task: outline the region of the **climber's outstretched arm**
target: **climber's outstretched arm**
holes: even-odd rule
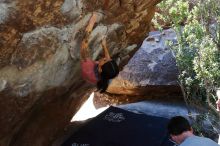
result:
[[[102,46],[104,53],[104,58],[106,58],[108,60],[112,59],[111,58],[106,44],[106,39],[104,37],[102,40]]]
[[[106,44],[106,40],[104,37],[102,40],[102,44],[101,42],[104,53],[104,57],[103,57],[100,59],[99,59],[98,63],[99,61],[98,70],[101,74],[102,70],[102,66],[107,62],[111,60],[110,53],[109,55],[108,49]]]
[[[81,44],[80,54],[81,56],[81,60],[86,60],[84,59],[90,58],[90,53],[88,45],[88,40],[91,32],[93,28],[97,18],[97,16],[94,12],[90,19],[85,31],[85,34],[83,40]]]

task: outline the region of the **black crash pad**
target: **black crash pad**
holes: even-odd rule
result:
[[[139,114],[135,113],[115,107],[110,107],[99,115],[87,123],[81,128],[67,139],[61,146],[173,146],[174,144],[169,140],[168,135],[166,130],[166,126],[168,122],[168,119],[160,117],[151,116],[144,114]]]

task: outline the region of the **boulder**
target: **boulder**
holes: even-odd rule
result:
[[[176,35],[173,29],[169,29],[161,32],[157,31],[158,32],[151,32],[147,38],[143,42],[139,49],[129,61],[127,65],[124,66],[123,70],[119,73],[118,77],[113,80],[108,88],[108,93],[131,95],[153,95],[157,96],[176,95],[181,95],[179,84],[178,86],[178,69],[176,65],[176,61],[171,49],[166,44],[167,40],[176,43],[177,41]]]

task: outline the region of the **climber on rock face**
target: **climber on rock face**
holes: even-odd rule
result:
[[[98,85],[97,86],[97,88],[100,92],[104,92],[107,88],[109,83],[109,80],[117,76],[119,72],[119,70],[118,66],[114,60],[112,60],[109,54],[108,49],[106,44],[106,40],[104,37],[102,40],[102,46],[104,53],[104,57],[97,61],[92,60],[90,56],[88,44],[88,39],[91,32],[96,21],[96,14],[93,14],[90,19],[85,31],[85,36],[82,42],[81,47],[80,53],[81,55],[81,65],[82,77],[87,81],[90,83]]]

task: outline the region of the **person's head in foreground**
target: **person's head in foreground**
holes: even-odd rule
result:
[[[217,143],[212,140],[208,138],[204,137],[195,136],[193,133],[192,127],[191,127],[189,122],[188,121],[188,120],[181,116],[177,116],[172,118],[171,119],[168,124],[167,129],[168,127],[168,131],[173,141],[180,145],[181,146],[219,146]]]
[[[181,116],[177,116],[172,118],[171,118],[168,124],[167,129],[168,127],[168,132],[170,135],[172,140],[178,144],[182,143],[187,137],[192,136],[193,136],[193,131],[188,121],[188,120]]]
[[[119,71],[119,69],[117,64],[114,60],[110,59],[112,60],[108,60],[101,64],[103,65],[100,66],[101,70],[99,70],[100,78],[97,84],[97,87],[100,92],[105,92],[108,86],[110,78],[111,79],[112,79],[118,75]]]

